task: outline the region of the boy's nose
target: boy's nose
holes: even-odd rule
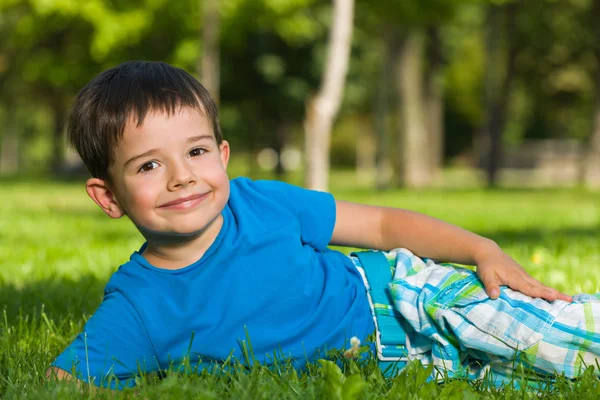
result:
[[[168,190],[176,190],[180,188],[195,184],[197,180],[193,170],[187,165],[176,165],[178,166],[173,166],[172,173],[168,183]]]

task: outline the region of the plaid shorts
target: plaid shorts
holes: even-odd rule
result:
[[[486,375],[494,384],[503,385],[509,380],[518,365],[526,370],[530,379],[546,379],[554,374],[563,374],[569,378],[577,378],[589,364],[598,366],[600,359],[600,295],[581,294],[574,296],[573,304],[558,300],[551,302],[533,298],[503,286],[499,298],[494,300],[489,298],[474,271],[449,264],[437,264],[431,260],[419,258],[406,249],[397,249],[389,252],[367,252],[353,253],[350,257],[363,276],[377,330],[375,344],[378,358],[386,375],[396,374],[411,360],[420,360],[424,365],[434,364],[433,379],[465,377],[478,380]]]

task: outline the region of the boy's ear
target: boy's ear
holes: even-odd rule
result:
[[[94,178],[90,178],[86,183],[86,190],[90,198],[111,218],[119,218],[126,214],[122,207],[119,204],[112,191],[105,180]]]
[[[223,167],[226,169],[228,164],[230,154],[230,150],[229,143],[225,140],[223,140],[219,146],[220,154],[221,159]]]

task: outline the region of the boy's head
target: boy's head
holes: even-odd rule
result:
[[[101,73],[80,91],[73,107],[68,130],[69,139],[80,155],[93,176],[86,183],[87,192],[106,214],[115,219],[127,214],[149,242],[171,243],[179,238],[197,235],[207,230],[220,215],[229,198],[229,182],[226,171],[229,155],[229,144],[222,139],[217,117],[217,109],[207,90],[185,71],[160,62],[145,62],[135,61],[125,63]]]
[[[216,142],[220,145],[223,140],[218,119],[217,107],[209,93],[198,81],[185,71],[162,62],[130,61],[104,71],[87,84],[78,94],[72,108],[68,126],[68,138],[70,143],[76,150],[93,177],[110,181],[108,170],[114,159],[114,152],[128,124],[141,126],[149,113],[164,113],[171,116],[181,109],[187,108],[199,111],[211,122]]]

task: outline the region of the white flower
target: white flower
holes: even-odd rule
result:
[[[347,350],[344,352],[344,356],[349,359],[349,358],[353,358],[357,357],[360,353],[359,354],[360,349],[359,348],[361,341],[355,336],[350,339],[350,341],[351,347]]]

